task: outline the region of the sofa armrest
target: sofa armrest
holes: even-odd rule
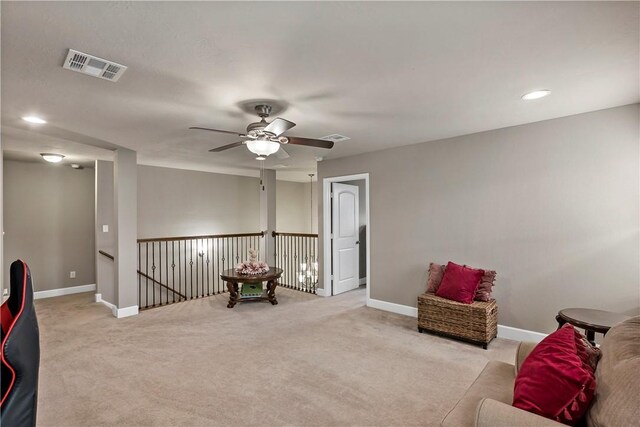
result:
[[[517,376],[519,370],[522,364],[526,358],[532,351],[536,347],[537,343],[524,341],[519,344],[516,354],[515,367],[515,375]]]
[[[479,403],[476,414],[476,427],[511,427],[515,426],[522,427],[560,427],[565,425],[554,421],[495,400],[485,398]]]

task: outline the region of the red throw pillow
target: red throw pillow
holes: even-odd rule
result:
[[[437,296],[467,304],[471,304],[474,299],[478,285],[485,271],[479,269],[475,269],[459,265],[452,262],[448,262],[444,274],[443,278],[436,292]]]
[[[596,383],[594,373],[587,356],[590,351],[584,348],[585,344],[572,326],[567,324],[540,342],[524,361],[516,377],[513,406],[568,425],[576,425],[582,418],[587,410],[594,395]]]

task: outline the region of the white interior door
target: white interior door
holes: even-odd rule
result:
[[[357,186],[337,183],[332,184],[332,222],[333,248],[332,252],[333,282],[333,291],[334,295],[358,288],[359,284],[359,190]]]

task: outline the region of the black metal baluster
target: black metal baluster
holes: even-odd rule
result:
[[[219,245],[220,239],[216,238],[216,259],[217,273],[214,277],[216,278],[216,282],[218,293],[220,293],[220,264],[220,250]]]
[[[152,242],[152,288],[153,304],[154,308],[156,306],[155,289],[155,268],[156,270],[155,261],[155,242]]]
[[[207,282],[207,296],[210,296],[210,276],[209,272],[210,262],[210,256],[209,252],[210,248],[209,243],[209,238],[206,239],[207,258],[206,262]]]
[[[149,259],[148,242],[146,242],[145,245],[145,255],[146,259],[145,268],[145,306],[147,307],[149,306],[148,289],[148,277]]]
[[[137,273],[138,283],[138,304],[140,308],[146,308],[142,305],[141,296],[141,275]],[[141,247],[140,243],[137,243],[138,251],[138,264],[137,269],[138,271],[142,271],[141,266]]]
[[[190,248],[189,255],[190,259],[189,264],[189,268],[190,272],[189,277],[191,296],[190,300],[191,299],[193,299],[194,292],[193,287],[193,240],[189,238]]]

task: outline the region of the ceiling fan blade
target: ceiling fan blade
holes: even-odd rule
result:
[[[326,140],[305,138],[295,137],[288,137],[288,144],[301,145],[314,147],[319,148],[331,149],[334,146],[334,142]]]
[[[276,136],[280,135],[286,131],[297,125],[290,121],[280,118],[276,118],[264,128],[264,131],[272,133]]]
[[[284,160],[290,157],[290,156],[285,150],[283,146],[281,145],[279,149],[275,154],[276,157],[280,160]]]
[[[199,127],[189,127],[189,129],[202,130],[211,131],[221,133],[231,134],[236,135],[241,137],[245,137],[247,135],[236,132],[209,128]]]
[[[212,149],[209,150],[209,152],[219,152],[233,148],[240,146],[245,144],[245,141],[239,141],[237,142],[219,147]]]

